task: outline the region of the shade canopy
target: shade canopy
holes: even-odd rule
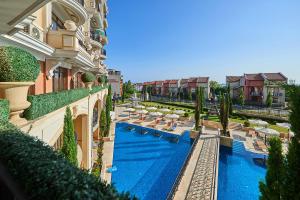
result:
[[[284,128],[290,129],[291,128],[291,124],[289,123],[276,123],[276,125]]]
[[[254,119],[251,120],[250,118],[249,123],[252,124],[253,124],[261,126],[267,126],[268,124],[268,122],[261,120],[252,120]]]
[[[179,115],[175,114],[169,114],[165,116],[166,118],[173,119],[178,119],[179,117]]]
[[[180,115],[186,114],[185,113],[185,111],[181,110],[175,110],[173,113]]]
[[[128,108],[123,111],[128,112],[134,112],[136,110],[132,108]]]
[[[170,112],[170,109],[163,108],[158,110],[161,112]]]
[[[135,107],[135,108],[140,109],[144,109],[145,107],[146,106],[138,105],[136,106]]]
[[[258,132],[265,134],[267,136],[279,136],[280,134],[279,132],[273,129],[260,127],[255,127],[255,130]]]
[[[156,110],[158,109],[155,107],[147,107],[146,109],[151,111]]]
[[[161,116],[163,114],[159,112],[150,112],[149,115],[154,117]]]
[[[146,110],[137,110],[136,113],[141,114],[147,114],[149,112]]]

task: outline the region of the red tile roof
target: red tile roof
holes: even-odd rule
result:
[[[261,73],[257,74],[245,74],[245,79],[249,80],[258,81],[264,81],[264,78]]]
[[[198,83],[208,83],[209,81],[209,77],[198,77],[197,80]]]
[[[243,77],[241,76],[226,76],[226,82],[234,82],[241,81],[239,80]]]
[[[168,83],[173,84],[177,84],[178,82],[178,80],[170,80],[170,82]]]
[[[287,81],[287,79],[283,74],[279,73],[264,73],[265,76],[267,80],[276,81]]]

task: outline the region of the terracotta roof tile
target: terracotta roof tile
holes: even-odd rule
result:
[[[267,80],[276,81],[287,81],[287,79],[283,74],[279,73],[264,73],[265,76]]]
[[[239,80],[243,77],[241,76],[226,76],[226,82],[234,82],[241,81]]]
[[[263,75],[259,73],[260,74],[245,74],[245,79],[250,80],[256,81],[254,80],[259,81],[263,81],[264,79]]]

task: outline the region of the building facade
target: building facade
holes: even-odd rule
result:
[[[85,87],[81,80],[81,75],[86,72],[92,72],[96,77],[107,75],[107,71],[104,61],[106,58],[105,46],[108,42],[106,31],[108,25],[107,18],[108,10],[106,0],[49,0],[41,1],[33,0],[23,1],[11,0],[2,2],[0,8],[1,16],[7,16],[0,19],[0,46],[14,46],[23,49],[36,57],[40,65],[40,73],[34,84],[29,88],[29,94],[40,98],[44,98],[43,94],[56,95],[62,92],[67,93],[72,92],[72,90]],[[107,89],[103,88],[96,91],[83,98],[69,104],[72,112],[75,131],[78,147],[78,158],[81,168],[90,169],[93,165],[93,142],[99,138],[99,116],[105,103],[104,99],[107,94]],[[66,106],[63,106],[55,110],[19,126],[23,131],[42,140],[56,149],[62,148],[62,138],[64,117]],[[100,85],[96,80],[94,86]]]
[[[282,106],[285,104],[285,91],[282,85],[287,84],[289,80],[281,73],[259,73],[255,74],[245,74],[242,76],[226,76],[226,83],[230,86],[230,90],[231,96],[235,99],[237,99],[241,89],[245,98],[246,103],[254,104],[258,105],[262,105],[266,104],[268,94],[271,93],[273,105]]]
[[[112,94],[113,96],[118,98],[121,97],[122,93],[123,81],[123,76],[121,75],[121,71],[119,71],[112,69],[108,69],[108,81],[112,88]]]

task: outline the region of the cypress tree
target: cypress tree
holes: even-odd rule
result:
[[[232,115],[233,114],[233,110],[232,103],[233,105],[232,100],[230,93],[230,86],[228,85],[227,89],[228,101],[229,105],[228,103],[229,109],[228,107],[229,111],[229,115]]]
[[[112,92],[111,85],[109,85],[108,91],[108,95],[106,97],[106,117],[107,123],[106,121],[107,128],[107,132],[106,130],[107,135],[106,136],[110,135],[109,134],[111,121],[110,113],[112,110]]]
[[[239,104],[242,106],[246,105],[245,104],[245,99],[243,90],[242,87],[239,91],[239,97],[238,101],[239,99]]]
[[[227,132],[229,120],[228,121],[229,115],[229,99],[228,94],[226,95],[227,94],[223,94],[221,95],[220,106],[220,114],[219,116],[221,124],[223,128],[222,135],[227,136],[228,136],[228,134]]]
[[[196,95],[195,110],[195,130],[198,131],[199,129],[200,112],[200,88],[196,88]]]
[[[266,101],[266,105],[269,109],[272,105],[272,101],[273,102],[271,93],[269,91],[267,97]]]
[[[100,128],[99,133],[100,137],[107,136],[107,124],[106,113],[104,109],[101,111],[100,118]]]
[[[283,193],[283,189],[284,171],[285,173],[284,164],[284,158],[282,152],[282,146],[281,141],[278,137],[274,137],[270,139],[269,143],[270,145],[269,150],[269,154],[267,162],[267,171],[265,179],[265,182],[260,181],[259,186],[260,191],[261,193],[260,200],[278,200],[282,199]]]
[[[66,113],[64,117],[63,137],[63,145],[61,151],[62,153],[65,157],[68,160],[73,164],[76,166],[78,166],[77,155],[77,145],[75,140],[74,127],[71,111],[69,107],[66,108]]]
[[[284,190],[284,199],[291,200],[298,199],[296,200],[300,199],[300,155],[300,142],[299,144],[300,138],[300,87],[298,86],[292,86],[289,88],[289,95],[291,111],[290,117],[291,129],[295,134],[295,135],[289,145],[288,153],[286,159],[287,157],[286,173],[285,177],[286,177]]]

